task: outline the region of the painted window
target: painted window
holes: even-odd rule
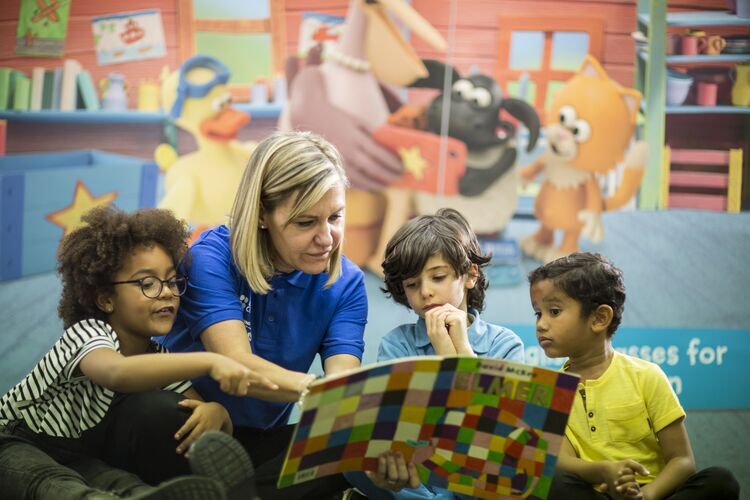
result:
[[[178,0],[178,20],[182,61],[195,54],[210,55],[224,62],[231,70],[230,86],[234,87],[241,86],[246,88],[260,79],[270,80],[276,75],[283,73],[283,64],[285,48],[284,17],[284,9],[283,0],[258,0],[248,1],[226,0]]]
[[[604,21],[600,19],[525,17],[509,17],[501,16],[499,22],[498,49],[496,78],[507,94],[524,99],[533,105],[541,117],[545,117],[545,112],[555,93],[578,69],[586,54],[591,54],[601,61],[604,30]]]

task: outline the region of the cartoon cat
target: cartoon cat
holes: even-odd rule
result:
[[[545,263],[579,250],[579,237],[584,236],[597,243],[603,239],[602,211],[621,208],[634,196],[643,177],[646,160],[646,144],[640,140],[631,147],[624,161],[624,171],[616,192],[609,198],[603,199],[598,177],[611,172],[624,157],[634,131],[641,98],[641,94],[636,90],[624,88],[609,77],[595,58],[587,55],[580,70],[555,95],[549,112],[545,131],[548,147],[539,160],[521,170],[520,175],[527,182],[543,172],[543,180],[535,202],[535,215],[541,227],[533,234],[522,239],[520,245],[524,253]],[[562,230],[560,246],[554,247],[554,230]]]

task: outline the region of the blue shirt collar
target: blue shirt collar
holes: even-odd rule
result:
[[[481,319],[478,311],[474,309],[469,309],[468,313],[475,318],[467,332],[469,342],[475,353],[479,355],[486,354],[490,349],[490,337],[487,333],[487,324]],[[419,318],[416,324],[416,334],[415,343],[418,348],[424,348],[431,344],[431,342],[426,331],[426,324],[423,318]]]
[[[274,276],[272,280],[272,287],[274,282],[283,281],[287,282],[289,284],[298,288],[306,288],[310,283],[312,276],[301,271],[292,271],[294,272],[284,273]]]

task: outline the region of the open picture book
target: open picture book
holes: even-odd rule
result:
[[[301,412],[278,483],[282,487],[341,472],[376,470],[379,455],[388,450],[399,451],[416,465],[422,483],[466,495],[489,499],[512,498],[546,499],[579,378],[575,375],[509,361],[485,358],[428,356],[406,358],[374,364],[314,382],[301,402]]]

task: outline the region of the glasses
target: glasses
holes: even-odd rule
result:
[[[162,280],[155,276],[148,276],[140,279],[123,281],[111,282],[112,285],[129,284],[138,284],[144,296],[154,299],[160,297],[165,283],[172,293],[177,296],[183,295],[187,288],[188,277],[183,275],[177,275],[169,279]]]

